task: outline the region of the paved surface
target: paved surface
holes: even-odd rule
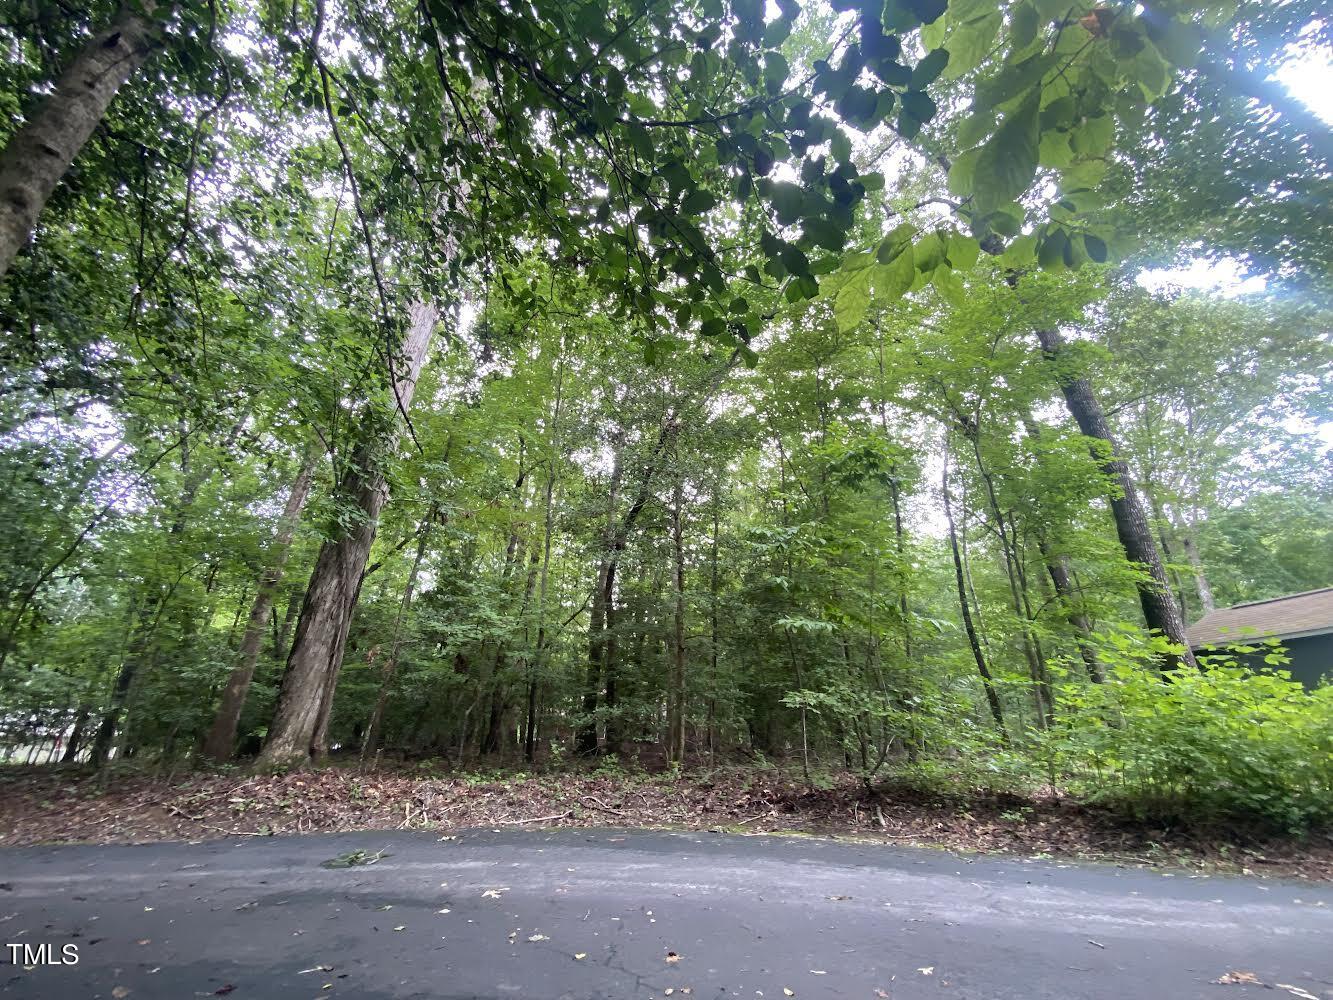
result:
[[[0,850],[0,943],[49,944],[57,962],[66,943],[78,946],[77,965],[13,965],[7,948],[0,953],[0,998],[281,998],[684,998],[849,998],[1021,1000],[1096,998],[1125,1000],[1333,998],[1333,890],[1302,884],[1159,873],[854,845],[808,839],[576,830],[552,832],[473,831],[441,842],[434,834],[378,833],[140,846]],[[329,870],[322,863],[354,851],[388,852],[374,865]],[[1211,983],[1231,970],[1249,973],[1273,987]]]

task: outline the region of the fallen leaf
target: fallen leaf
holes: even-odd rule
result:
[[[573,957],[577,960],[582,961],[587,957],[587,953],[575,953]]]
[[[141,939],[136,942],[140,946],[145,946],[151,943],[151,939]]]
[[[509,891],[509,887],[500,887],[502,888],[488,889],[482,893],[482,898],[489,898],[500,899],[502,892]]]
[[[890,1000],[890,994],[882,989],[876,988],[874,991],[875,995],[878,1000]]]
[[[1231,970],[1212,982],[1216,984],[1262,984],[1256,975],[1251,972],[1235,970]]]
[[[530,942],[537,942],[549,940],[548,936],[539,933],[535,933],[526,938]]]
[[[115,986],[112,991],[112,997],[116,1000],[121,1000],[129,995],[131,991],[130,989],[123,986]]]
[[[929,976],[934,974],[934,969],[933,965],[928,967],[921,967],[916,970],[921,974],[925,976]]]

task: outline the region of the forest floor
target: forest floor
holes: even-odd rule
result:
[[[930,792],[890,784],[869,791],[852,779],[814,790],[781,771],[727,767],[672,776],[570,771],[540,775],[466,774],[439,776],[398,769],[367,770],[338,765],[280,775],[197,773],[166,778],[123,770],[99,777],[82,768],[0,767],[0,847],[55,843],[129,843],[390,829],[449,831],[474,828],[623,827],[710,830],[734,833],[797,833],[961,851],[1103,861],[1214,872],[1333,881],[1333,830],[1298,839],[1232,827],[1194,828],[1142,823],[1115,812],[1051,795],[1028,797],[987,792]]]

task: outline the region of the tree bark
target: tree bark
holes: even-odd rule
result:
[[[1109,498],[1118,536],[1128,560],[1142,569],[1147,576],[1136,583],[1141,606],[1147,626],[1181,648],[1180,652],[1167,654],[1162,661],[1163,670],[1171,670],[1181,663],[1197,666],[1186,635],[1183,617],[1172,595],[1144,508],[1126,462],[1120,454],[1101,406],[1087,378],[1065,371],[1059,375],[1061,388],[1072,416],[1085,436],[1103,442],[1102,454],[1093,453],[1101,462],[1101,469],[1117,488]],[[1047,359],[1058,360],[1063,348],[1063,339],[1056,329],[1043,329],[1036,332]]]
[[[674,603],[672,645],[672,663],[668,697],[668,751],[670,762],[678,764],[683,763],[685,751],[685,585],[682,520],[683,494],[682,484],[678,476],[674,486],[671,516],[671,529],[674,559]]]
[[[401,650],[403,621],[414,597],[417,580],[428,542],[431,523],[438,509],[432,504],[425,521],[418,528],[418,542],[413,561],[394,622],[389,653],[382,669],[380,685],[375,704],[365,730],[361,751],[361,760],[365,760],[379,749],[379,740],[388,699],[396,671]]]
[[[230,760],[233,754],[237,728],[257,662],[264,633],[290,551],[291,543],[312,483],[319,456],[315,449],[311,447],[291,488],[274,536],[270,564],[260,579],[234,667],[223,691],[220,705],[213,724],[203,743],[201,754],[216,761]]]
[[[47,201],[101,120],[119,89],[142,65],[156,46],[158,24],[152,16],[158,4],[151,0],[140,0],[138,4],[121,6],[109,25],[91,39],[59,78],[52,93],[35,109],[33,116],[11,138],[0,155],[0,279],[7,271],[19,251],[28,242]]]
[[[946,451],[942,483],[942,490],[950,543],[955,571],[956,586],[966,633],[981,679],[991,714],[1002,737],[1007,739],[1002,707],[973,621],[949,492],[948,477],[948,455]]]
[[[337,678],[351,622],[381,511],[389,495],[381,464],[396,443],[399,431],[396,418],[391,431],[356,448],[339,490],[361,514],[355,526],[342,537],[324,542],[309,582],[280,691],[276,712],[259,760],[264,767],[286,767],[303,762],[324,743]],[[410,306],[407,332],[400,352],[408,366],[394,378],[395,408],[405,413],[410,405],[438,316],[435,305],[419,302]]]
[[[1039,540],[1039,548],[1056,593],[1064,608],[1067,619],[1075,631],[1075,642],[1092,682],[1101,684],[1105,679],[1104,667],[1097,657],[1092,644],[1092,629],[1086,614],[1078,608],[1076,591],[1071,578],[1067,556],[1053,552],[1044,538]]]
[[[1197,541],[1197,531],[1194,525],[1187,521],[1177,513],[1175,526],[1180,535],[1184,551],[1191,568],[1203,615],[1216,611],[1216,600],[1204,568]]]

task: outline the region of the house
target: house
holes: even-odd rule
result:
[[[1277,638],[1286,649],[1291,662],[1283,668],[1308,687],[1313,688],[1325,679],[1333,680],[1333,587],[1213,610],[1186,630],[1190,645],[1197,652],[1237,643],[1247,644],[1267,638]],[[1254,657],[1256,667],[1262,662],[1260,657]]]

